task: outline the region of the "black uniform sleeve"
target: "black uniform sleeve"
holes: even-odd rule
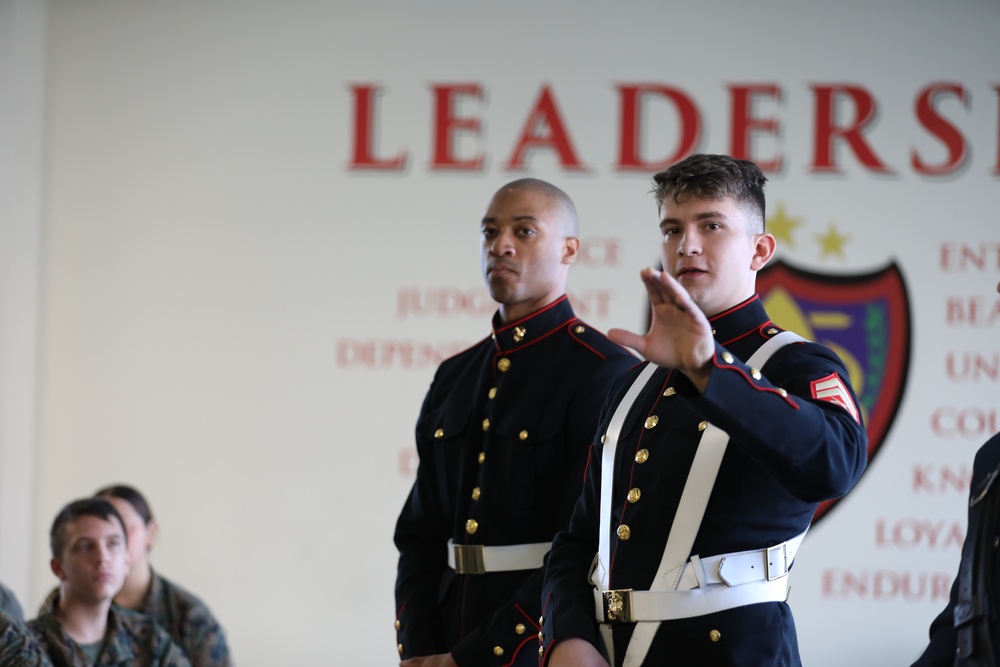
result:
[[[691,388],[685,392],[693,407],[709,421],[729,434],[731,444],[741,447],[748,456],[761,464],[790,492],[806,502],[820,502],[846,494],[859,479],[867,463],[868,438],[846,368],[833,351],[815,343],[795,343],[778,350],[763,369],[755,369],[745,364],[717,344],[713,371],[703,394]]]
[[[950,667],[954,664],[957,645],[957,635],[954,625],[954,612],[958,599],[958,576],[951,587],[949,602],[941,613],[932,621],[929,631],[929,643],[920,657],[911,667]],[[970,491],[976,489],[984,479],[1000,465],[1000,434],[996,434],[985,443],[976,454]],[[974,547],[967,538],[962,551],[964,559],[967,550]],[[974,528],[969,524],[966,536],[974,534]],[[968,514],[971,520],[971,507]]]
[[[434,466],[420,463],[418,467],[414,484],[397,521],[394,538],[399,554],[395,592],[397,645],[401,647],[401,658],[430,655],[447,652],[438,614],[434,612],[439,603],[449,570],[447,563],[447,549],[449,518],[444,515],[436,493],[437,482]],[[424,401],[421,414],[432,404],[435,386],[433,382]],[[423,461],[425,446],[418,431],[417,440],[418,454]]]

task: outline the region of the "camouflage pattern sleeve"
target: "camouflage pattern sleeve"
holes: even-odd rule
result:
[[[9,616],[0,611],[0,667],[51,667],[51,663],[41,650],[33,635],[25,627]]]

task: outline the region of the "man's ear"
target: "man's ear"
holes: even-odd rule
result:
[[[562,263],[567,264],[571,264],[575,262],[578,256],[580,243],[579,237],[566,237],[565,240],[562,258]]]
[[[763,233],[754,235],[755,240],[754,253],[751,262],[751,270],[756,271],[761,270],[773,256],[776,250],[776,240],[770,233]]]
[[[50,559],[50,568],[53,573],[62,581],[66,580],[66,576],[62,567],[60,559],[54,557]]]
[[[147,536],[146,545],[145,544],[147,553],[150,552],[155,544],[158,532],[158,525],[154,519],[149,522],[146,527]]]

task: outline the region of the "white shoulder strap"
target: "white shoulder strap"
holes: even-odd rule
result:
[[[730,437],[725,432],[710,424],[703,433],[690,469],[659,568],[651,586],[650,590],[674,590],[677,586],[702,520]],[[626,653],[624,667],[634,667],[641,663],[659,626],[659,622],[637,623]],[[793,332],[785,331],[776,335],[764,343],[750,358],[746,364],[760,369],[776,351],[788,344],[806,340]]]
[[[600,527],[598,559],[594,576],[594,582],[602,591],[608,589],[608,569],[610,550],[611,491],[613,485],[615,454],[620,432],[628,412],[641,391],[658,368],[654,363],[647,363],[616,408],[603,439],[600,510]]]

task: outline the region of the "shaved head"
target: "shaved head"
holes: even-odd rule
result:
[[[574,204],[570,197],[561,189],[543,180],[532,178],[524,178],[507,183],[498,190],[497,194],[509,190],[527,190],[536,192],[545,196],[557,204],[563,213],[559,218],[564,225],[563,232],[566,237],[577,237],[579,233],[579,225],[577,212]]]

